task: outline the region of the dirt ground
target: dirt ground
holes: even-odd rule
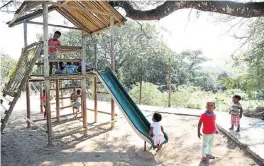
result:
[[[169,136],[169,143],[165,145],[161,152],[157,154],[153,151],[144,152],[143,147],[144,143],[131,128],[124,118],[119,114],[115,128],[113,130],[109,129],[110,125],[89,131],[89,136],[85,137],[81,134],[77,134],[67,135],[67,132],[80,127],[82,124],[80,114],[76,119],[72,116],[62,117],[60,123],[53,122],[53,130],[58,138],[54,139],[54,145],[51,147],[47,146],[47,136],[44,132],[34,127],[29,131],[26,127],[26,123],[23,118],[25,111],[15,110],[12,114],[10,121],[5,130],[1,142],[1,165],[6,166],[57,166],[61,165],[66,166],[158,166],[200,166],[201,146],[202,141],[198,138],[196,133],[198,119],[195,117],[180,116],[164,114],[162,122],[165,130]],[[240,149],[240,148],[221,133],[216,136],[213,149],[213,154],[218,157],[214,161],[210,161],[209,165],[222,166],[253,166],[258,164]],[[111,120],[109,115],[99,114],[99,119],[103,121]],[[31,119],[42,118],[41,113],[33,112]],[[93,117],[93,112],[89,112],[88,117],[89,124],[92,125]],[[62,114],[71,113],[70,109],[61,112]],[[45,121],[36,123],[45,127]],[[146,113],[147,118],[151,118],[151,113]],[[21,106],[24,106],[22,101]]]

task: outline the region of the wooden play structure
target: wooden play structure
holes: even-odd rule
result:
[[[111,32],[111,69],[115,72],[114,38],[114,26],[120,26],[126,19],[106,1],[60,1],[56,2],[46,1],[24,1],[23,3],[16,12],[14,17],[8,24],[10,28],[20,24],[24,25],[24,47],[22,50],[21,56],[17,64],[16,69],[3,91],[3,96],[1,100],[1,105],[5,111],[1,121],[1,131],[2,133],[8,120],[23,89],[26,84],[26,96],[27,100],[26,104],[27,108],[27,118],[28,128],[30,128],[31,123],[35,123],[30,118],[31,111],[30,106],[30,93],[29,82],[44,82],[44,87],[46,94],[47,128],[48,140],[48,144],[51,145],[53,136],[52,133],[52,121],[50,104],[50,91],[55,90],[56,102],[56,120],[60,122],[60,110],[67,107],[59,104],[65,99],[69,99],[71,97],[63,96],[63,90],[67,89],[80,88],[81,90],[81,109],[83,125],[83,134],[87,135],[88,131],[87,124],[86,91],[87,78],[92,78],[94,83],[94,109],[89,111],[94,111],[94,121],[97,122],[98,118],[98,113],[106,113],[97,109],[97,84],[101,83],[93,72],[86,72],[86,45],[85,38],[96,34],[110,28]],[[66,46],[62,45],[57,47],[60,51],[60,59],[48,59],[48,26],[55,27],[79,30],[82,32],[81,46]],[[80,74],[49,74],[49,62],[81,62],[82,66],[82,70]],[[42,25],[43,27],[43,41],[38,42],[28,45],[27,38],[27,24]],[[76,27],[69,27],[62,25],[48,24],[48,13],[55,10],[72,23]],[[82,83],[80,87],[62,87],[64,80],[78,80]],[[109,124],[114,128],[115,116],[114,101],[112,98],[111,103],[111,116],[109,123],[98,124],[98,126]],[[67,54],[74,52],[80,54],[79,58],[67,58]],[[95,45],[93,67],[95,70],[97,67],[97,62],[96,47]],[[35,75],[31,75],[32,69],[36,64],[39,69],[39,74]],[[43,22],[30,21],[43,15]],[[42,96],[42,85],[40,91],[40,96]],[[43,112],[43,108],[41,104],[40,105],[41,112]],[[56,88],[51,88],[52,83]]]

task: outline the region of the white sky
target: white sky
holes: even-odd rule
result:
[[[162,31],[162,34],[165,42],[169,45],[170,48],[177,52],[180,52],[187,49],[193,50],[198,49],[202,50],[204,56],[212,60],[205,65],[210,66],[224,69],[229,67],[225,65],[225,61],[229,59],[231,54],[239,47],[239,41],[235,40],[232,36],[228,35],[227,32],[230,27],[230,23],[216,23],[216,15],[219,16],[219,14],[214,14],[214,16],[203,11],[198,19],[195,10],[193,10],[190,19],[187,19],[191,9],[185,9],[183,10],[177,11],[163,19],[156,21],[158,29],[166,29],[168,32]],[[1,12],[0,15],[0,37],[1,35],[0,44],[0,50],[5,53],[17,59],[19,58],[21,50],[24,44],[23,33],[23,24],[10,28],[5,23],[13,18],[13,14],[5,14]],[[36,25],[28,25],[28,44],[32,43],[36,41],[36,34],[42,34],[42,26]],[[50,12],[49,15],[49,23],[63,24],[65,20],[60,17],[56,12]],[[41,17],[36,20],[42,21]]]

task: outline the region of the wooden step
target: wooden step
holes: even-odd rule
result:
[[[12,101],[8,99],[7,98],[2,96],[0,100],[1,105],[4,101],[8,103],[8,105],[10,105]]]

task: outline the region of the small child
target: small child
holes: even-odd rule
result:
[[[150,127],[149,136],[152,137],[154,144],[154,145],[157,149],[156,152],[157,152],[162,148],[162,144],[165,140],[164,133],[163,135],[164,131],[163,127],[160,122],[162,119],[162,118],[161,114],[157,113],[154,113],[153,116],[152,120],[153,122]]]
[[[218,132],[215,121],[216,120],[216,116],[214,112],[213,112],[215,108],[215,103],[213,102],[207,102],[206,108],[207,110],[201,116],[198,125],[198,135],[199,139],[202,135],[200,132],[201,125],[203,124],[203,136],[202,153],[202,157],[201,161],[204,163],[208,163],[209,159],[215,159],[215,158],[211,153],[211,147],[213,143],[215,136]]]
[[[46,118],[46,99],[45,90],[43,90],[43,95],[41,96],[42,104],[44,108],[44,118]]]
[[[241,99],[242,98],[238,95],[234,95],[232,99],[233,104],[232,105],[230,109],[229,114],[231,114],[231,126],[230,130],[233,130],[235,125],[236,127],[237,125],[237,129],[236,132],[239,132],[240,130],[240,120],[242,117],[243,110],[241,104],[239,102]]]
[[[74,114],[75,113],[79,113],[79,108],[81,104],[81,98],[80,94],[81,96],[81,92],[78,88],[77,93],[77,95],[73,96],[74,103],[73,101],[72,105]],[[76,112],[74,111],[76,108]]]
[[[59,46],[61,43],[61,41],[57,39],[59,39],[61,35],[61,32],[57,31],[56,31],[53,36],[53,38],[50,38],[48,42],[49,46],[48,50],[49,54],[49,59],[57,59],[59,55],[58,49],[54,46]],[[50,65],[49,74],[52,74],[53,62],[50,62],[49,65]],[[62,71],[64,67],[63,64],[63,62],[59,62],[60,69],[59,70],[61,70]],[[56,61],[55,63],[57,71],[55,72],[58,72],[58,68],[58,64]]]

